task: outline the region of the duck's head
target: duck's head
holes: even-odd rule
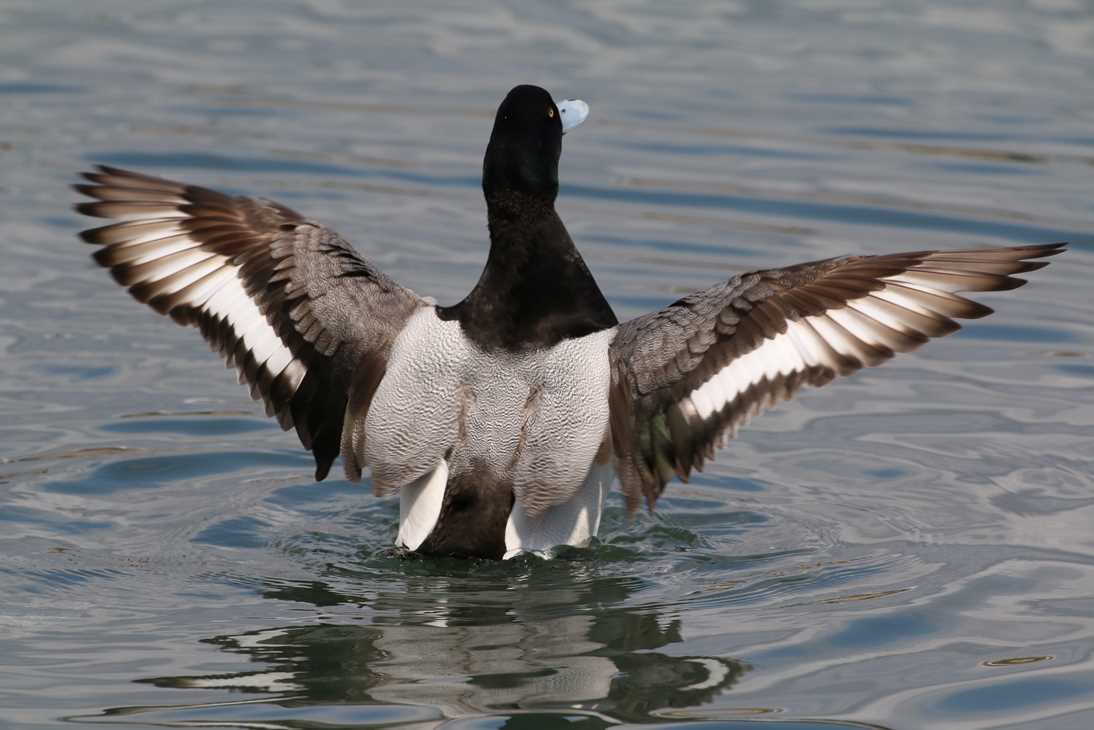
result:
[[[488,201],[500,194],[516,192],[554,200],[558,191],[558,164],[561,152],[561,138],[564,133],[581,123],[588,116],[588,105],[579,100],[565,100],[556,104],[547,90],[531,85],[520,85],[511,90],[498,108],[493,129],[483,163],[483,189]]]

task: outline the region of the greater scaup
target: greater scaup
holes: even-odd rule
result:
[[[977,318],[992,310],[955,292],[1013,289],[1025,282],[1010,275],[1042,268],[1065,244],[841,257],[736,276],[620,325],[555,210],[562,136],[589,113],[583,101],[555,102],[541,87],[516,86],[501,103],[484,159],[482,183],[488,210],[490,252],[480,279],[465,300],[441,307],[401,286],[362,258],[339,234],[271,200],[241,197],[105,166],[83,175],[90,182],[75,187],[96,201],[78,204],[80,213],[121,221],[82,232],[82,239],[99,247],[93,258],[137,299],[182,324],[195,325],[286,430],[293,427],[317,461],[316,480],[323,480],[340,453],[347,478],[357,481],[368,466],[376,494],[400,493],[399,545],[425,553],[499,558],[564,544],[582,545],[597,533],[606,492],[617,476],[629,511],[643,501],[651,508],[673,475],[685,481],[748,418],[807,384],[819,385],[959,329],[953,318]]]

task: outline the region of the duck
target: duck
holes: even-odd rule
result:
[[[91,257],[139,302],[200,333],[285,431],[293,429],[316,462],[315,479],[322,482],[339,456],[347,479],[358,482],[367,471],[375,495],[398,495],[400,516],[394,543],[402,550],[429,555],[500,559],[527,553],[550,554],[558,545],[584,546],[597,536],[609,489],[618,481],[628,516],[644,504],[651,512],[670,480],[688,481],[748,420],[807,386],[819,386],[960,329],[957,319],[977,319],[993,311],[961,293],[1015,289],[1026,282],[1015,275],[1040,269],[1067,243],[846,256],[733,275],[654,311],[620,323],[556,211],[563,136],[586,120],[590,108],[581,100],[556,101],[544,88],[523,84],[510,90],[497,110],[481,168],[489,235],[489,254],[478,281],[463,300],[447,306],[409,290],[381,271],[334,230],[270,199],[241,196],[104,165],[83,173],[77,212],[111,221],[78,234],[96,249]]]

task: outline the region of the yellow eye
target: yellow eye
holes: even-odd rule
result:
[[[548,118],[554,118],[555,114],[554,109],[552,108],[548,108],[547,113]]]

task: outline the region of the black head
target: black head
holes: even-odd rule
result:
[[[563,129],[559,110],[549,93],[540,87],[521,84],[510,91],[499,107],[483,164],[483,189],[488,201],[499,193],[518,192],[554,200],[558,192],[558,163],[560,158]]]

